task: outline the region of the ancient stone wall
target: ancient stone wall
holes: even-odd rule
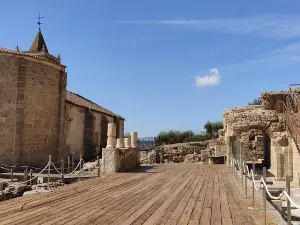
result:
[[[284,112],[283,105],[279,103],[283,101],[286,105],[286,100],[289,93],[288,91],[279,91],[275,92],[262,92],[261,95],[261,102],[264,109],[269,110],[275,110],[278,112]]]
[[[23,120],[24,128],[19,134],[21,137],[22,143],[21,160],[22,164],[40,165],[48,162],[48,155],[52,155],[53,161],[57,161],[64,153],[65,147],[64,145],[65,141],[64,130],[65,112],[66,80],[66,74],[61,70],[56,67],[42,64],[35,61],[30,61],[26,59],[20,59],[19,83],[23,83],[24,89],[20,89],[20,94],[24,100],[23,109],[24,116],[19,120]]]
[[[20,62],[18,58],[7,55],[0,54],[0,162],[5,164],[12,163],[18,159],[20,154],[20,142],[15,142],[16,130],[16,117],[18,114],[18,117],[22,116],[22,110],[17,110],[22,107],[23,101],[22,96],[18,95],[18,85],[22,85],[22,83],[18,83],[19,64]]]
[[[80,154],[84,155],[86,151],[90,152],[91,151],[95,154],[100,154],[101,156],[102,150],[101,145],[105,144],[106,147],[107,139],[107,126],[110,121],[115,121],[113,116],[104,115],[99,112],[82,107],[71,103],[67,103],[66,110],[66,136],[67,144],[69,147],[69,154],[75,153],[75,158],[78,159]],[[106,124],[106,129],[104,128]]]
[[[75,153],[76,160],[77,159],[79,159],[79,155],[84,153],[83,152],[84,131],[85,117],[85,108],[81,107],[68,103],[66,105],[66,142],[69,147],[69,153]]]

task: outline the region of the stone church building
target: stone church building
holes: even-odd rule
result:
[[[68,156],[74,154],[77,158],[81,153],[86,161],[93,158],[98,154],[101,154],[101,149],[106,147],[107,139],[107,124],[114,122],[117,128],[117,134],[124,134],[124,119],[116,114],[100,106],[77,94],[66,90],[67,79],[66,66],[61,63],[60,56],[51,55],[49,52],[40,28],[29,50],[27,51],[20,51],[18,47],[14,50],[10,50],[5,48],[0,47],[0,165],[4,164],[20,166],[25,165],[38,166],[45,165],[48,160],[48,155],[52,155],[52,161],[57,161]]]

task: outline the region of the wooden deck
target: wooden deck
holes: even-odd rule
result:
[[[216,225],[223,224],[227,225],[236,224],[263,224],[262,210],[258,211],[248,211],[246,207],[251,206],[251,199],[240,198],[242,195],[226,166],[222,165],[176,164],[171,163],[157,166],[152,168],[144,167],[137,172],[115,174],[105,178],[95,178],[55,189],[53,192],[33,195],[0,202],[0,224],[28,224],[32,225],[41,224],[97,224],[101,225],[112,224],[116,225],[143,224],[147,225],[156,224],[189,224]],[[269,215],[267,224],[276,224]]]

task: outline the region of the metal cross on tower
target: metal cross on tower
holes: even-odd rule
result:
[[[39,31],[40,29],[40,27],[42,23],[41,24],[41,19],[45,18],[43,17],[41,17],[40,14],[40,12],[38,18],[37,16],[38,22],[37,23],[39,27]]]

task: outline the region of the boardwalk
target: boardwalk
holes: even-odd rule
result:
[[[55,189],[52,193],[46,193],[18,198],[0,203],[0,224],[29,224],[33,225],[40,224],[98,224],[102,225],[111,224],[117,225],[138,224],[150,225],[155,224],[191,224],[215,225],[224,224],[228,225],[235,224],[262,224],[262,211],[248,211],[246,207],[251,205],[251,200],[243,198],[230,173],[224,165],[174,164],[169,163],[149,168],[143,166],[143,170],[130,173],[120,173],[104,178],[95,178]],[[267,224],[276,224],[269,216]]]

